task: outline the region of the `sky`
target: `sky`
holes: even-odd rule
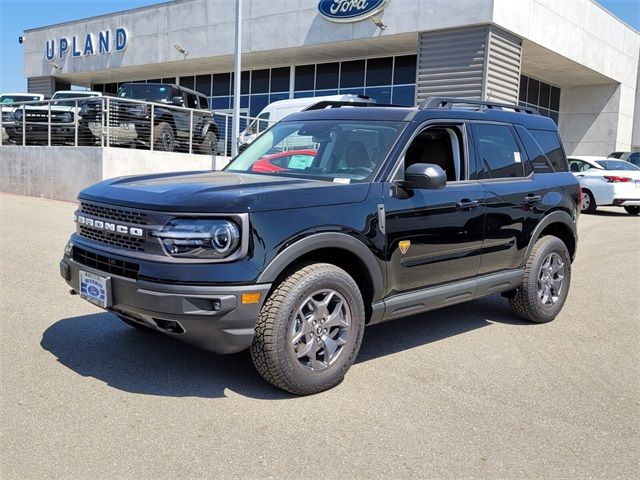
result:
[[[143,6],[165,2],[167,0],[0,0],[0,40],[2,47],[0,51],[0,92],[15,92],[26,91],[26,81],[23,75],[23,54],[22,47],[18,42],[18,38],[27,29],[40,27]],[[640,0],[598,0],[598,2],[619,18],[636,29],[640,31]]]

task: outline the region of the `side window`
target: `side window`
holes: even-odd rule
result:
[[[476,124],[476,129],[479,142],[479,147],[478,152],[485,171],[481,173],[480,178],[507,178],[520,177],[524,176],[524,171],[521,151],[513,135],[510,127],[504,125],[484,124]]]
[[[585,170],[585,166],[586,166],[585,162],[584,162],[577,160],[571,160],[569,163],[569,168],[571,172],[580,172]]]
[[[263,113],[257,117],[259,119],[258,124],[258,133],[260,133],[268,129],[269,125],[268,121],[270,116],[270,112],[265,112]]]
[[[207,98],[203,96],[198,96],[197,98],[199,101],[199,105],[200,109],[209,109]]]
[[[556,171],[567,171],[567,161],[562,147],[557,132],[553,131],[539,130],[530,130],[533,136],[551,162],[552,165]]]
[[[525,162],[525,175],[532,171],[536,173],[553,173],[554,169],[551,165],[550,161],[542,150],[537,141],[533,137],[527,129],[519,125],[514,126],[517,134],[520,139],[529,158],[529,162]]]
[[[198,108],[197,97],[193,94],[189,93],[186,93],[187,104],[185,105],[186,107],[195,109]]]
[[[403,170],[416,163],[428,163],[440,166],[446,173],[448,182],[466,180],[466,164],[464,156],[464,143],[461,127],[456,125],[440,125],[426,128],[417,135],[409,146],[405,155]]]

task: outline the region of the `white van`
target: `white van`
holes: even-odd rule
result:
[[[262,110],[254,121],[239,135],[238,140],[239,151],[242,151],[249,144],[255,140],[259,134],[274,124],[291,114],[302,111],[313,105],[323,101],[344,102],[369,103],[375,103],[375,100],[363,95],[344,94],[342,95],[337,95],[281,100],[271,103]]]

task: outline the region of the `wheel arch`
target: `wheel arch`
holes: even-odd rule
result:
[[[527,250],[527,254],[524,261],[528,259],[534,246],[538,239],[546,235],[554,235],[564,242],[569,252],[572,262],[575,258],[578,238],[576,224],[570,215],[564,211],[554,211],[543,218],[537,225],[532,234]]]
[[[326,232],[315,234],[298,241],[283,250],[269,263],[257,280],[258,283],[272,283],[276,285],[281,277],[293,267],[300,264],[315,262],[332,264],[344,270],[352,276],[360,288],[368,319],[372,318],[372,304],[382,299],[384,287],[382,273],[374,254],[362,242],[347,234]]]

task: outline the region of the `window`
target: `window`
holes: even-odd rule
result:
[[[375,58],[367,60],[367,65],[366,86],[372,86],[389,85],[392,83],[393,67],[393,60],[392,56],[387,58]]]
[[[197,75],[196,78],[196,86],[195,90],[207,96],[211,96],[211,75]]]
[[[522,156],[519,148],[511,131],[510,127],[502,125],[484,124],[477,124],[475,127],[479,141],[481,161],[485,171],[481,173],[481,178],[499,178],[522,177],[524,172],[522,161]]]
[[[226,96],[230,94],[230,88],[231,74],[227,73],[222,74],[214,74],[212,84],[212,94],[215,98],[215,96]]]
[[[395,58],[395,64],[394,77],[393,81],[394,85],[409,84],[415,84],[416,80],[416,75],[417,55],[407,55],[405,56],[400,56]]]
[[[365,60],[355,60],[357,61],[342,62],[342,67],[340,83],[340,88],[360,87],[364,86],[365,68]]]
[[[263,70],[256,70],[251,72],[251,93],[269,93],[269,79],[270,71],[267,69]]]
[[[188,93],[185,94],[187,101],[186,106],[189,108],[198,108],[198,102],[197,98],[194,94]]]
[[[316,84],[315,88],[318,90],[323,89],[334,89],[338,88],[339,70],[339,62],[334,63],[318,64],[316,71]]]
[[[295,91],[314,90],[315,86],[315,65],[303,65],[295,67]]]
[[[560,95],[560,89],[557,87],[536,79],[522,75],[520,80],[519,101],[519,105],[528,106],[537,109],[540,114],[551,118],[558,124],[559,117]]]
[[[315,120],[306,122],[283,121],[276,124],[253,142],[227,167],[226,171],[243,172],[256,172],[264,174],[311,178],[342,183],[347,183],[370,180],[382,164],[392,146],[405,127],[404,122],[369,122],[326,120]],[[292,158],[285,160],[278,160],[287,156]]]
[[[404,166],[405,169],[411,165],[418,163],[426,163],[438,165],[446,172],[448,182],[465,180],[465,170],[464,153],[462,132],[458,126],[438,126],[436,127],[429,127],[418,134],[409,146],[405,155]]]
[[[271,81],[270,92],[289,92],[290,74],[290,67],[282,67],[280,68],[275,68],[271,70]]]
[[[570,171],[573,172],[580,172],[585,171],[593,167],[589,164],[583,161],[579,160],[571,160],[569,164]]]
[[[564,152],[557,134],[555,131],[535,130],[530,130],[533,136],[542,149],[556,171],[567,171],[567,164]]]

